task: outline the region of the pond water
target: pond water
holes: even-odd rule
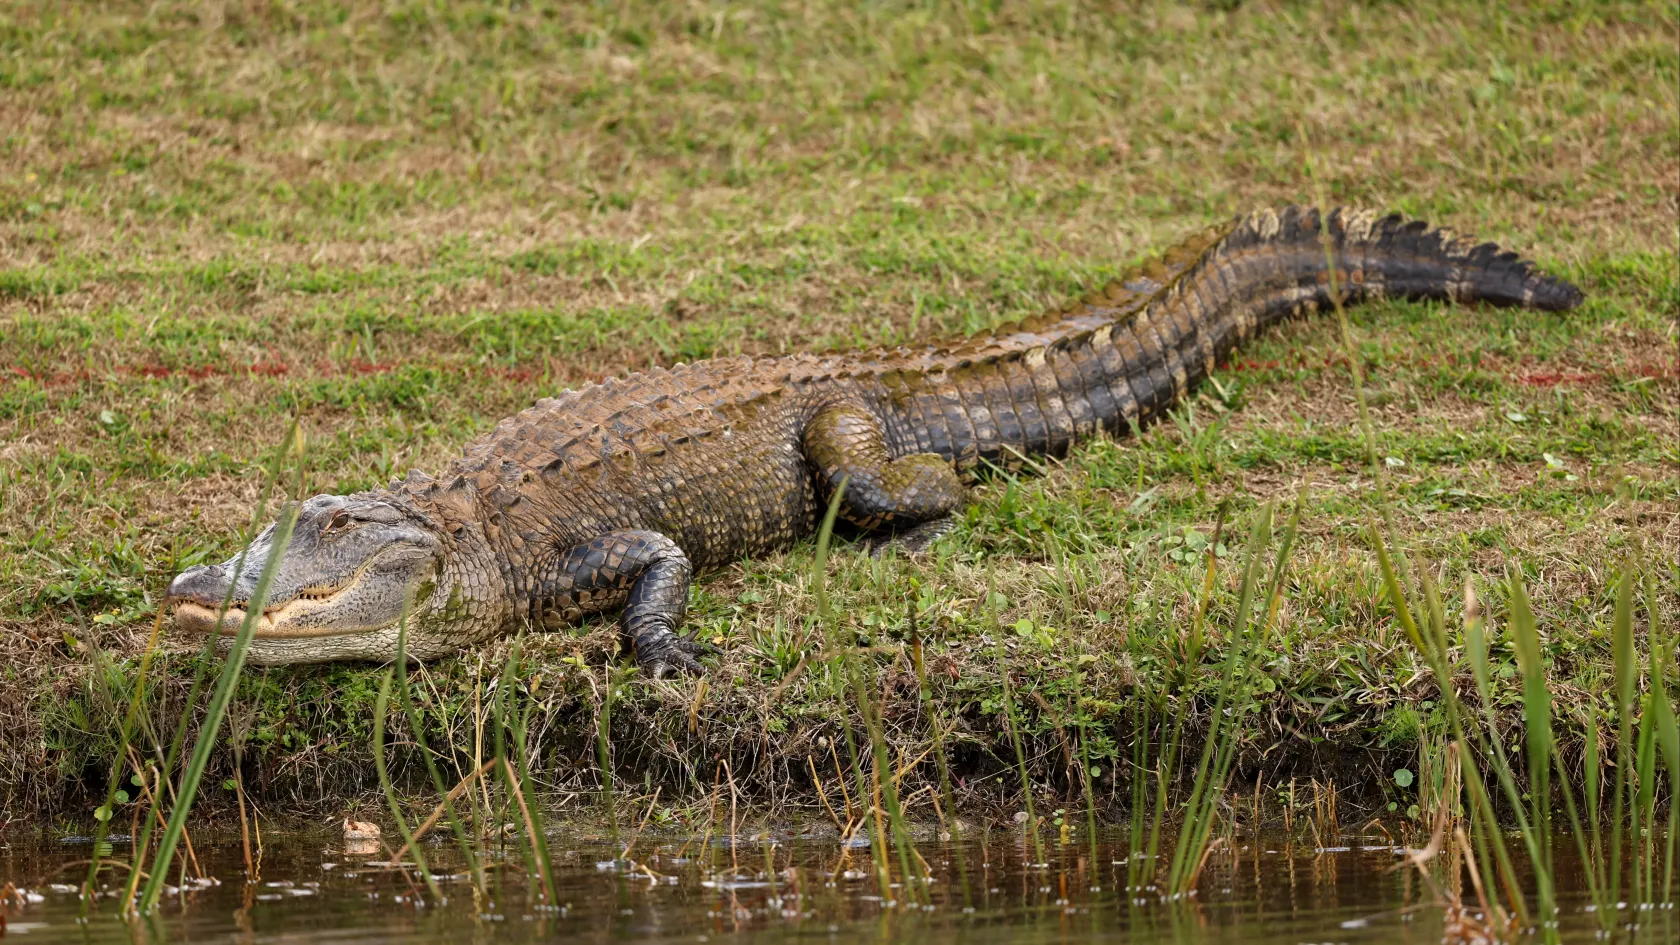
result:
[[[786,834],[729,841],[642,836],[624,861],[623,847],[593,835],[556,833],[548,840],[560,909],[533,908],[521,871],[509,866],[493,871],[489,895],[479,900],[465,877],[442,878],[447,904],[431,905],[400,872],[379,866],[385,853],[350,855],[341,836],[308,830],[267,834],[258,873],[247,883],[238,836],[197,836],[195,852],[205,874],[220,882],[173,896],[152,920],[130,924],[118,917],[115,897],[98,900],[85,924],[74,886],[84,876],[91,845],[87,838],[12,837],[0,846],[0,887],[9,881],[24,891],[6,904],[6,939],[29,943],[180,942],[531,942],[565,940],[660,942],[915,942],[919,944],[1056,941],[1305,943],[1314,942],[1441,942],[1447,925],[1442,908],[1387,837],[1342,837],[1326,848],[1283,837],[1235,838],[1231,849],[1212,856],[1194,899],[1170,904],[1124,892],[1126,846],[1122,835],[1103,837],[1093,864],[1089,844],[1048,845],[1043,866],[1032,866],[1020,832],[995,831],[954,843],[927,841],[917,845],[934,879],[918,897],[898,886],[881,897],[872,878],[869,849]],[[1671,904],[1619,913],[1617,941],[1663,943],[1680,942],[1680,918]],[[1564,939],[1591,942],[1597,929],[1574,863],[1559,862]],[[452,845],[426,843],[435,872],[461,868]],[[120,838],[112,847],[119,860],[129,852]]]

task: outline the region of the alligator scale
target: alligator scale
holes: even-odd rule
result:
[[[281,549],[271,525],[240,559],[186,570],[171,582],[167,593],[179,628],[230,635],[240,627],[268,557],[280,554],[248,655],[262,664],[393,658],[403,615],[408,614],[408,651],[423,658],[448,653],[527,623],[554,628],[592,613],[619,610],[638,662],[653,675],[699,668],[700,645],[679,635],[692,573],[796,542],[813,533],[832,492],[844,480],[840,514],[851,522],[913,548],[937,534],[966,501],[965,474],[987,461],[1011,466],[1023,456],[1063,454],[1080,439],[1146,424],[1182,398],[1237,346],[1277,320],[1330,305],[1335,291],[1348,303],[1377,298],[1436,299],[1561,310],[1580,304],[1580,291],[1508,253],[1400,218],[1344,209],[1327,214],[1295,207],[1257,212],[1191,238],[1155,262],[1058,311],[948,346],[883,350],[853,355],[717,359],[636,374],[540,401],[474,442],[436,479],[416,472],[384,491],[312,498],[301,504],[291,540]]]

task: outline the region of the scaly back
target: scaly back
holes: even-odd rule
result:
[[[966,467],[983,460],[1012,464],[1023,454],[1063,454],[1073,441],[1101,429],[1115,435],[1151,420],[1184,396],[1236,346],[1283,317],[1329,306],[1333,288],[1347,305],[1374,298],[1436,299],[1561,310],[1580,304],[1581,292],[1492,243],[1479,243],[1402,217],[1341,208],[1323,217],[1313,208],[1258,211],[1200,233],[1075,302],[1035,317],[952,343],[873,350],[853,356],[731,357],[650,370],[569,391],[538,402],[472,443],[444,475],[444,485],[470,485],[482,495],[518,487],[544,471],[581,475],[607,468],[629,475],[644,461],[664,462],[760,422],[801,413],[812,395],[844,384],[884,412],[896,453],[937,452]],[[435,493],[436,484],[422,476],[411,487]]]

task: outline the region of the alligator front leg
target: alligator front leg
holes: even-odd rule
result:
[[[866,529],[889,528],[900,533],[896,539],[912,551],[917,550],[950,528],[950,516],[965,504],[968,492],[949,461],[932,452],[891,458],[882,424],[872,412],[860,404],[841,404],[824,409],[811,421],[804,434],[804,451],[830,496],[843,479],[847,482],[839,513],[850,522]]]
[[[705,647],[675,633],[683,620],[692,568],[686,554],[669,538],[655,531],[626,529],[610,532],[565,552],[543,571],[538,600],[545,619],[558,623],[623,604],[621,624],[632,642],[637,663],[656,679],[674,669],[703,672],[696,657]]]

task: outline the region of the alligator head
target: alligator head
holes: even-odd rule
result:
[[[474,566],[484,555],[436,526],[429,517],[388,494],[365,493],[348,496],[319,495],[302,503],[290,541],[277,548],[277,527],[271,524],[240,554],[221,564],[188,568],[169,583],[167,601],[181,630],[233,637],[245,620],[260,576],[272,557],[280,555],[261,613],[256,618],[247,660],[261,665],[351,659],[389,660],[395,656],[400,623],[408,621],[407,649],[416,658],[438,655],[482,635],[499,598],[483,579],[493,570]]]

